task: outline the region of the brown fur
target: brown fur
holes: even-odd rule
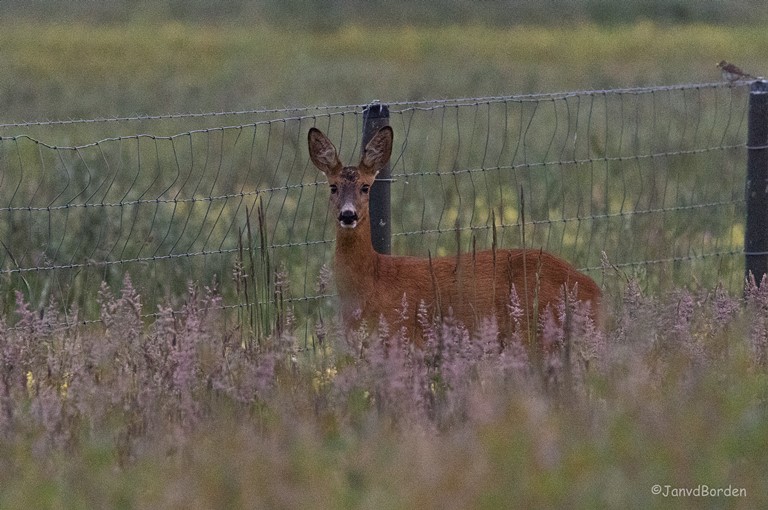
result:
[[[367,145],[358,167],[344,167],[339,160],[335,147],[319,130],[312,128],[309,133],[310,156],[314,164],[325,173],[332,188],[331,202],[339,215],[334,266],[342,317],[348,328],[355,328],[363,318],[372,326],[377,325],[382,315],[390,325],[399,325],[404,296],[407,304],[407,327],[420,344],[421,334],[416,315],[419,305],[423,302],[431,313],[453,316],[469,328],[476,326],[479,320],[494,315],[502,331],[511,331],[512,323],[507,310],[512,286],[516,290],[526,311],[522,325],[527,331],[537,313],[540,318],[547,307],[561,299],[563,287],[576,288],[578,300],[590,303],[595,321],[601,293],[596,283],[567,262],[549,253],[533,249],[491,250],[433,259],[383,255],[375,252],[371,244],[367,189],[373,184],[377,171],[389,161],[392,144],[392,129],[385,126]]]

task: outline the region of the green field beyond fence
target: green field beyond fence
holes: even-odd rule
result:
[[[747,85],[714,84],[396,103],[389,105],[395,136],[392,191],[393,253],[425,256],[490,248],[494,228],[501,247],[510,247],[525,246],[549,250],[571,261],[609,288],[635,275],[649,291],[679,286],[741,288],[743,277],[744,203]],[[66,146],[57,142],[95,127],[88,121],[3,128],[46,131],[45,135],[4,136],[0,142],[0,164],[4,169],[0,195],[1,262],[6,312],[14,306],[13,290],[56,299],[81,311],[80,320],[96,319],[93,298],[102,281],[115,286],[130,272],[150,311],[183,295],[190,280],[209,285],[218,280],[227,307],[250,307],[231,280],[234,268],[260,253],[290,286],[290,298],[300,316],[311,316],[331,290],[317,287],[322,265],[331,262],[335,219],[329,217],[324,177],[307,161],[306,134],[312,125],[321,128],[337,143],[343,161],[354,162],[361,149],[362,105],[116,120],[94,124],[105,131],[135,129],[138,134],[89,140]],[[195,129],[174,133],[184,124]]]

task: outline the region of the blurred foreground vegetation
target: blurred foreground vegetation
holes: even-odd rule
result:
[[[149,328],[136,318],[142,308],[141,295],[127,279],[118,293],[104,286],[98,296],[104,322],[88,331],[57,330],[55,312],[42,318],[20,298],[17,304],[18,329],[9,330],[0,322],[4,360],[0,380],[0,499],[1,508],[426,508],[764,508],[768,502],[768,482],[763,471],[768,459],[768,335],[766,286],[748,289],[746,301],[717,288],[693,293],[680,289],[656,298],[640,292],[637,282],[629,282],[617,305],[606,304],[606,330],[597,332],[576,306],[565,328],[545,319],[541,332],[545,343],[560,347],[545,356],[518,334],[501,336],[491,321],[471,333],[450,322],[426,322],[425,350],[413,349],[394,323],[377,335],[341,335],[331,321],[325,323],[322,343],[302,351],[287,317],[276,317],[275,335],[244,337],[242,325],[220,314],[216,292],[191,285],[183,311],[175,316],[166,308]],[[679,490],[698,490],[705,495],[679,496]]]

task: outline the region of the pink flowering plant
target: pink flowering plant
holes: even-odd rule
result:
[[[256,338],[248,314],[226,309],[216,286],[189,285],[182,307],[163,305],[151,314],[142,308],[141,294],[127,275],[118,290],[103,284],[97,297],[102,316],[98,323],[80,324],[76,308],[64,311],[55,301],[38,311],[18,292],[15,314],[0,321],[0,507],[42,506],[137,507],[374,506],[414,507],[426,501],[447,508],[495,508],[512,504],[552,507],[608,506],[655,507],[666,502],[650,491],[655,484],[679,487],[743,487],[748,495],[734,507],[752,508],[768,501],[763,468],[768,462],[768,286],[748,279],[743,296],[734,296],[722,289],[674,290],[657,297],[644,293],[639,282],[629,278],[622,292],[605,298],[602,324],[594,324],[585,306],[567,293],[540,318],[536,331],[503,333],[494,319],[485,319],[473,330],[455,320],[449,310],[440,319],[429,314],[425,303],[410,311],[404,298],[395,323],[384,320],[347,333],[327,307],[310,318],[315,326],[304,328],[293,312],[286,275],[274,275],[271,311]],[[524,314],[518,293],[512,288],[507,309],[513,323]],[[404,324],[416,319],[420,326],[422,347],[417,347]],[[319,288],[332,278],[324,268]]]

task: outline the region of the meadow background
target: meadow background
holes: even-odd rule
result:
[[[0,508],[293,507],[447,508],[550,507],[761,507],[768,498],[764,470],[768,462],[765,296],[754,287],[743,300],[738,283],[651,285],[639,275],[621,273],[608,293],[605,330],[547,331],[550,338],[573,345],[571,358],[530,359],[519,338],[498,339],[492,327],[470,335],[448,325],[435,326],[435,350],[381,352],[381,338],[343,339],[326,308],[309,341],[282,300],[283,275],[273,275],[275,259],[240,262],[270,282],[262,297],[269,302],[250,316],[220,313],[221,295],[240,291],[227,275],[238,267],[217,268],[222,289],[209,292],[210,280],[188,285],[190,273],[154,272],[149,279],[175,281],[160,291],[107,274],[108,287],[80,294],[74,304],[97,313],[101,322],[83,329],[62,329],[70,302],[44,282],[4,281],[0,402]],[[602,1],[502,2],[391,2],[384,5],[297,1],[213,5],[206,2],[3,2],[0,18],[0,136],[28,135],[59,147],[137,133],[170,134],[219,125],[216,118],[47,125],[40,121],[247,110],[519,94],[720,81],[715,62],[726,58],[759,75],[768,71],[768,16],[761,2],[610,2]],[[746,488],[746,497],[662,498],[651,493],[652,484]],[[395,325],[383,344],[399,345]]]

